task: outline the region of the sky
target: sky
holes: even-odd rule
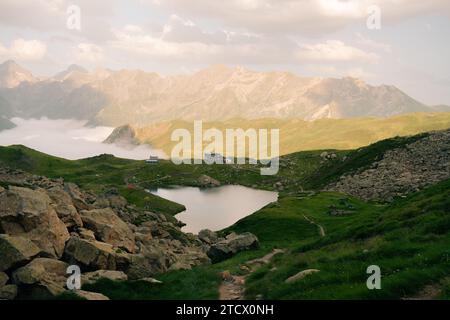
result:
[[[240,66],[259,71],[288,71],[301,76],[338,77],[350,76],[360,78],[373,85],[384,84],[394,85],[425,104],[450,104],[450,1],[446,0],[229,0],[121,0],[0,0],[0,61],[12,59],[29,69],[37,76],[49,76],[65,69],[69,64],[77,64],[92,70],[97,68],[124,69],[139,69],[164,75],[192,73],[211,65],[220,64]]]

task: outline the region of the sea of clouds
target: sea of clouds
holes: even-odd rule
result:
[[[72,160],[80,159],[94,156],[102,154],[111,154],[117,157],[130,159],[141,160],[149,158],[150,155],[156,155],[163,159],[168,157],[160,150],[152,149],[149,145],[131,146],[120,146],[112,144],[106,144],[102,143],[112,132],[115,129],[111,127],[92,127],[86,126],[86,121],[72,120],[53,120],[45,118],[37,119],[28,119],[14,118],[10,120],[17,126],[14,129],[5,130],[0,132],[0,145],[5,146],[20,144],[47,154]]]

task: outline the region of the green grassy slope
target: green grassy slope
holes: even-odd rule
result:
[[[450,128],[450,112],[440,113],[415,113],[384,118],[323,119],[312,121],[305,121],[298,119],[281,120],[272,118],[247,120],[243,119],[233,119],[222,122],[203,122],[203,130],[214,127],[224,132],[224,129],[241,128],[245,130],[249,128],[260,129],[280,129],[280,154],[284,155],[306,150],[332,149],[347,150],[354,149],[369,145],[381,140],[397,136],[406,136],[434,130],[441,130]],[[136,128],[137,139],[143,143],[150,143],[153,147],[164,150],[168,155],[176,143],[171,141],[171,133],[178,128],[183,128],[193,132],[193,123],[185,121],[171,121],[156,124],[142,128]]]
[[[97,193],[114,186],[130,201],[138,205],[169,212],[174,210],[176,204],[151,196],[140,188],[176,185],[198,185],[197,178],[204,173],[226,183],[238,183],[272,190],[274,182],[282,182],[285,187],[278,201],[243,219],[223,232],[253,232],[261,241],[261,249],[241,253],[223,262],[186,271],[171,272],[157,277],[163,284],[154,285],[131,282],[117,283],[103,281],[86,289],[101,292],[116,299],[217,299],[220,281],[219,272],[229,270],[234,273],[241,273],[239,265],[251,259],[263,256],[274,248],[286,248],[286,253],[278,256],[268,265],[253,273],[246,281],[247,298],[254,299],[258,294],[267,299],[396,299],[416,295],[428,284],[439,289],[439,298],[450,299],[450,184],[449,180],[389,204],[367,203],[342,194],[323,192],[309,195],[301,191],[302,185],[317,189],[344,173],[359,169],[378,159],[381,154],[391,148],[400,147],[415,140],[421,136],[386,140],[359,150],[338,152],[337,160],[323,162],[318,151],[292,154],[282,158],[280,174],[274,177],[260,177],[258,169],[250,166],[204,165],[176,166],[165,160],[157,165],[147,165],[143,162],[115,158],[105,155],[84,160],[70,161],[49,156],[21,146],[0,147],[0,163],[51,177],[63,177]],[[369,291],[366,287],[366,267],[376,264],[382,268],[382,290]],[[322,271],[295,283],[287,285],[284,280],[302,270],[312,268]],[[330,216],[330,207],[347,211],[347,216]],[[305,216],[323,227],[326,236],[319,235],[318,227],[305,220]],[[136,185],[137,189],[128,189],[129,184]]]
[[[253,299],[260,294],[266,299],[399,299],[416,295],[427,285],[435,286],[440,293],[436,298],[448,299],[450,290],[450,198],[450,180],[386,206],[365,203],[356,199],[333,193],[323,193],[307,198],[291,197],[282,198],[278,204],[271,205],[240,221],[225,231],[254,232],[259,238],[262,246],[259,250],[244,252],[224,262],[191,270],[171,272],[157,277],[164,283],[156,285],[137,285],[131,282],[117,283],[106,281],[85,287],[89,290],[101,292],[115,299],[217,299],[220,281],[219,272],[227,269],[236,274],[240,272],[239,265],[253,258],[262,256],[275,247],[287,249],[286,253],[276,256],[271,263],[259,269],[248,278],[246,284],[246,298]],[[369,265],[379,265],[382,273],[382,290],[368,290],[366,286],[367,275],[366,270]],[[287,284],[284,280],[300,271],[312,268],[321,271],[295,283]],[[347,216],[335,217],[328,214],[330,205],[345,208],[352,208],[353,213]],[[304,215],[325,228],[325,238],[319,235],[317,227],[305,220]]]

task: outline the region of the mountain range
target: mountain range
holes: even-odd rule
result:
[[[389,85],[372,86],[359,79],[347,77],[342,79],[301,77],[288,72],[258,72],[238,67],[231,67],[216,65],[189,75],[164,76],[137,70],[125,70],[115,71],[104,69],[97,69],[91,72],[79,66],[73,65],[66,70],[48,78],[42,79],[33,76],[31,72],[12,61],[8,61],[0,65],[0,114],[9,119],[13,117],[32,118],[46,117],[54,119],[73,118],[87,120],[92,124],[119,126],[127,124],[138,126],[144,126],[163,121],[186,120],[222,121],[235,118],[256,119],[266,118],[315,120],[325,118],[339,119],[361,117],[386,117],[413,112],[450,111],[448,106],[440,106],[435,109],[412,98],[397,88]]]

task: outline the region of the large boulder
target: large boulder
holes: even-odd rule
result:
[[[320,270],[314,269],[309,269],[301,271],[300,272],[290,277],[285,280],[285,283],[293,283],[300,280],[304,279],[306,277],[318,272],[320,272]]]
[[[71,291],[74,295],[82,299],[86,300],[97,301],[101,301],[110,300],[108,297],[100,293],[90,292],[82,290],[73,290],[75,291]]]
[[[13,274],[13,280],[21,289],[20,294],[23,298],[32,299],[36,298],[41,299],[51,298],[61,294],[65,291],[65,287],[67,278],[67,270],[68,264],[62,261],[46,258],[36,258],[27,265],[16,270]]]
[[[77,264],[85,270],[96,270],[100,269],[107,270],[125,269],[129,262],[127,254],[122,253],[115,251],[112,245],[103,242],[86,240],[78,237],[71,237],[68,242],[65,251],[65,256],[66,260],[73,264]]]
[[[13,284],[9,284],[2,287],[0,287],[0,300],[14,300],[16,297],[18,292],[18,288],[17,286]]]
[[[220,181],[217,180],[209,176],[205,175],[201,175],[198,179],[198,183],[203,187],[217,187],[221,185]]]
[[[122,271],[106,270],[97,270],[97,271],[85,273],[81,275],[81,281],[82,285],[88,284],[92,284],[96,282],[101,279],[106,279],[114,281],[124,281],[128,279],[127,275],[123,272]]]
[[[207,229],[202,229],[198,234],[198,238],[203,242],[207,244],[212,244],[218,241],[218,237],[217,233]]]
[[[18,187],[10,187],[9,190],[0,194],[0,232],[12,235],[22,236],[31,240],[49,257],[60,258],[64,251],[65,243],[69,237],[68,231],[65,225],[59,218],[52,205],[49,197],[43,189],[34,190]]]
[[[5,271],[25,264],[40,253],[40,249],[30,240],[26,238],[15,236],[0,234],[0,271]]]
[[[241,251],[259,248],[259,242],[256,236],[249,232],[238,235],[233,233],[229,235],[226,239],[220,241],[212,245],[207,252],[207,254],[213,263],[219,262],[229,258]]]
[[[121,248],[131,253],[135,252],[135,237],[132,231],[124,221],[119,218],[111,208],[107,208],[103,209],[98,209],[87,211],[81,211],[81,217],[85,227],[93,231],[94,231],[96,238],[104,242],[111,244],[115,247]]]
[[[72,200],[73,205],[75,206],[78,211],[91,209],[92,206],[88,204],[88,202],[84,194],[83,193],[76,184],[72,183],[65,183],[64,186],[65,191],[69,194]]]
[[[8,282],[9,278],[7,274],[3,272],[0,272],[0,287],[4,286],[7,282]]]
[[[130,262],[129,266],[126,271],[129,278],[134,280],[142,278],[150,277],[167,271],[170,264],[168,257],[162,250],[154,249],[149,249],[144,246],[142,253],[130,255]]]
[[[65,223],[66,227],[70,228],[75,227],[81,227],[83,226],[81,218],[78,212],[73,204],[72,199],[62,186],[56,186],[46,191],[53,202],[53,206],[59,218]]]

